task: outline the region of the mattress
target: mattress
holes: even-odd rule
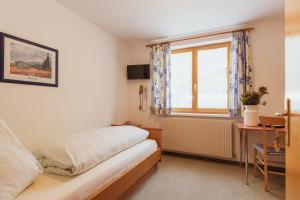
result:
[[[99,190],[115,180],[125,173],[154,152],[156,151],[157,145],[155,141],[148,139],[128,149],[123,151],[84,173],[80,175],[72,177],[62,176],[47,174],[43,174],[37,178],[35,182],[17,197],[16,200],[76,200],[87,199]]]

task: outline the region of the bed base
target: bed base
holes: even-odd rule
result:
[[[162,129],[145,128],[144,126],[143,130],[144,129],[149,131],[149,139],[155,139],[158,145],[158,149],[153,153],[145,159],[125,173],[119,178],[100,190],[87,200],[123,200],[127,198],[134,190],[139,184],[149,176],[157,169],[157,165],[161,160],[161,135]]]
[[[133,168],[132,169],[128,171],[119,178],[104,188],[99,191],[88,200],[121,200],[126,199],[136,186],[143,180],[155,171],[157,167],[157,163],[159,162],[161,155],[160,149],[158,149],[148,157]]]

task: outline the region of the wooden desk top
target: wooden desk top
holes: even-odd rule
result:
[[[138,127],[141,127],[141,124],[136,123],[129,121],[124,122],[126,123],[119,123],[121,124],[113,123],[112,122],[111,126],[122,126],[126,125]]]
[[[236,120],[235,123],[236,127],[241,131],[261,131],[263,130],[262,126],[245,126],[243,122],[244,121],[238,120]],[[285,128],[278,128],[280,129],[275,129],[278,130],[280,132],[286,132]],[[272,131],[274,130],[270,128],[266,128],[267,131]]]
[[[112,123],[111,126],[122,126],[126,125],[133,126],[140,128],[145,129],[149,131],[162,131],[162,128],[157,128],[145,127],[140,124],[128,121],[122,124],[120,123],[121,124],[116,123]]]

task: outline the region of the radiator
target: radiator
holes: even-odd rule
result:
[[[163,129],[162,144],[163,150],[193,154],[213,157],[232,158],[233,156],[233,129],[232,120],[226,119],[207,119],[185,118],[165,118],[162,122]]]

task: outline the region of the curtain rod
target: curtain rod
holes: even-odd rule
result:
[[[200,35],[186,38],[178,39],[169,40],[164,42],[160,42],[151,44],[147,44],[146,47],[152,47],[156,45],[160,45],[162,44],[178,42],[183,41],[195,39],[207,37],[212,36],[227,34],[241,31],[251,31],[255,29],[254,27],[248,27],[250,28],[237,29],[229,31],[220,32],[204,34],[205,35]]]

